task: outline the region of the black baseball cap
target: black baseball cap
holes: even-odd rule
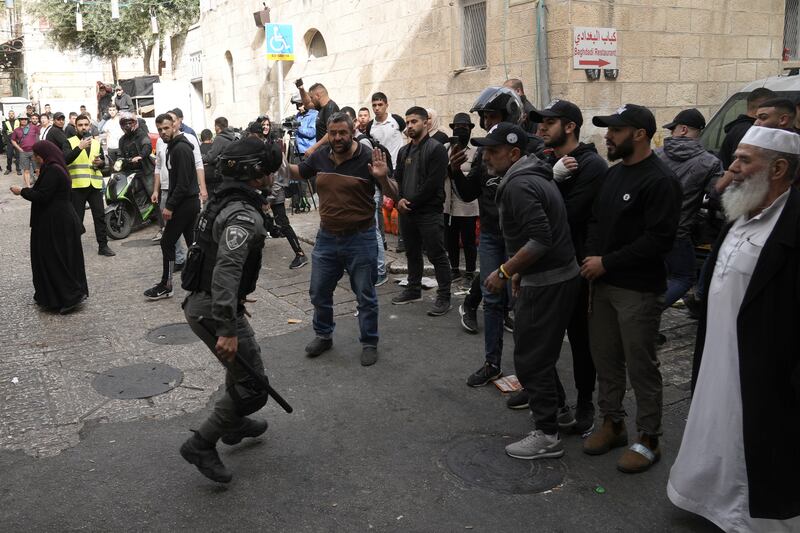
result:
[[[701,130],[706,127],[706,122],[704,117],[700,111],[694,108],[684,110],[680,111],[670,123],[664,125],[663,128],[670,130],[673,130],[676,126],[681,125],[689,126],[690,127]]]
[[[63,112],[56,112],[53,116],[53,120],[56,120],[65,119],[65,116]]]
[[[544,118],[551,117],[564,118],[575,123],[578,127],[582,127],[583,121],[582,112],[578,106],[570,101],[555,99],[543,109],[530,111],[528,115],[529,120],[540,123],[544,121]]]
[[[593,117],[592,121],[595,126],[602,127],[633,127],[639,129],[644,129],[649,137],[653,137],[657,129],[655,118],[653,114],[648,108],[633,104],[623,104],[614,114],[606,116],[597,116]]]
[[[493,146],[508,145],[517,147],[524,151],[528,143],[527,134],[522,128],[517,125],[506,122],[501,122],[494,127],[486,136],[481,138],[474,138],[470,141],[473,146]]]
[[[453,122],[448,126],[452,129],[458,125],[468,125],[470,129],[473,129],[475,125],[472,122],[469,114],[465,113],[456,113],[453,119]]]

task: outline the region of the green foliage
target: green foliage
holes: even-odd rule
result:
[[[64,50],[78,50],[89,55],[113,61],[122,56],[148,56],[154,44],[165,36],[183,33],[199,19],[199,0],[120,0],[120,19],[111,20],[111,0],[83,0],[81,7],[83,18],[83,32],[78,32],[76,26],[76,0],[34,0],[31,7],[33,13],[48,20],[51,29],[47,37],[58,48]],[[155,9],[160,35],[152,35],[150,23],[150,9]]]

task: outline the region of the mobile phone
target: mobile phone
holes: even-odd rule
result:
[[[455,136],[451,136],[448,140],[449,143],[451,148],[457,146],[461,146],[459,142],[459,137]]]

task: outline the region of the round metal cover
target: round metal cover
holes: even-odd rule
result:
[[[153,241],[149,239],[138,239],[136,240],[132,240],[121,243],[121,247],[134,247],[132,248],[145,247],[156,246],[160,243]]]
[[[153,343],[167,345],[177,345],[194,343],[200,340],[192,331],[187,323],[175,323],[166,325],[150,330],[146,335],[146,339]]]
[[[91,384],[98,393],[113,399],[136,399],[147,398],[168,392],[182,383],[183,373],[179,370],[170,366],[158,363],[145,363],[127,366],[112,368],[95,377]]]
[[[511,458],[505,452],[505,446],[516,440],[508,437],[492,436],[479,436],[465,440],[459,441],[446,452],[445,461],[448,468],[451,472],[466,483],[503,494],[531,494],[544,492],[552,489],[563,483],[566,471],[564,463],[558,459],[547,459],[528,461]]]

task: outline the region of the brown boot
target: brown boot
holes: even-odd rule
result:
[[[614,422],[610,416],[606,416],[600,429],[592,432],[588,438],[584,441],[583,450],[586,454],[593,455],[602,455],[614,448],[625,446],[628,444],[627,430],[624,421]]]
[[[626,473],[641,473],[647,470],[660,459],[661,453],[657,437],[642,434],[636,443],[626,450],[617,462],[617,469]]]

